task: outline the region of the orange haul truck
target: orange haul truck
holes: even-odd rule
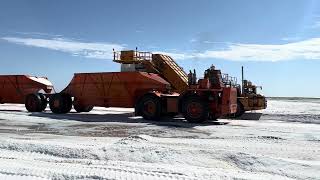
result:
[[[175,80],[174,78],[169,79],[165,79],[156,72],[160,69],[155,67],[147,61],[155,59],[160,62],[159,66],[166,68],[173,71],[173,75],[176,73],[181,73],[181,68],[178,68],[169,56],[161,55],[155,55],[148,52],[126,51],[122,51],[118,54],[115,53],[114,60],[126,65],[122,68],[122,72],[84,73],[76,73],[69,85],[59,93],[51,95],[49,98],[50,109],[55,113],[67,113],[72,109],[72,104],[77,112],[89,112],[94,106],[109,107],[130,107],[135,108],[135,114],[140,115],[149,120],[156,120],[164,116],[181,114],[190,122],[202,122],[208,119],[215,119],[225,115],[234,114],[237,109],[237,93],[236,88],[230,87],[225,87],[221,80],[221,72],[213,67],[209,68],[205,73],[205,78],[197,80],[195,74],[192,73],[184,77],[183,81],[188,81],[187,87],[184,91],[176,92],[168,81]],[[155,73],[143,72],[136,69],[141,68],[154,68]],[[143,62],[144,64],[135,63],[138,60],[148,60]]]

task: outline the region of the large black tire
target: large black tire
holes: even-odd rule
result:
[[[137,114],[140,114],[144,119],[149,120],[159,120],[161,116],[161,103],[160,98],[152,95],[145,95],[145,96],[141,98],[138,102],[137,107]]]
[[[26,109],[30,112],[41,112],[42,110],[42,103],[41,98],[39,94],[35,93],[36,94],[30,94],[26,96],[25,101],[25,105]]]
[[[91,105],[87,105],[89,106],[85,106],[83,109],[83,112],[89,112],[95,107]]]
[[[66,94],[62,94],[58,93],[51,96],[49,101],[49,105],[52,112],[58,114],[62,114],[70,112],[70,111],[72,108],[72,99],[70,95]]]
[[[209,115],[208,103],[207,103],[201,99],[202,98],[195,96],[191,96],[193,97],[188,97],[182,101],[182,113],[184,117],[188,122],[195,123],[199,123],[203,122],[207,120]]]
[[[74,103],[73,106],[74,108],[78,113],[83,112],[89,112],[95,107],[93,106],[88,106],[90,105],[84,106],[80,105],[76,103]]]
[[[48,104],[48,103],[47,99],[45,95],[41,93],[39,93],[39,95],[41,99],[41,110],[40,108],[41,112],[45,110]]]
[[[240,101],[237,101],[237,112],[235,113],[235,117],[239,117],[243,115],[245,112],[244,107]]]

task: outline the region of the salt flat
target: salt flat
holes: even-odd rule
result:
[[[0,179],[320,179],[320,101],[316,99],[269,99],[268,104],[268,109],[246,114],[240,119],[220,119],[216,122],[206,122],[202,124],[192,124],[185,122],[183,118],[167,119],[160,121],[147,121],[133,115],[133,109],[115,108],[96,108],[89,113],[74,113],[59,115],[53,114],[48,110],[43,113],[27,113],[23,105],[6,104],[0,105]]]

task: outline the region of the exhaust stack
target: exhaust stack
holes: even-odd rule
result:
[[[244,69],[242,65],[242,87],[241,85],[242,89],[241,88],[242,91],[242,95],[244,92]]]

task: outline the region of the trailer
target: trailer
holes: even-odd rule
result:
[[[53,91],[53,86],[51,82],[45,77],[40,77],[25,75],[0,75],[0,104],[7,103],[25,104],[26,109],[30,112],[40,112],[44,110],[47,106],[47,96]]]
[[[94,106],[107,107],[116,107],[135,108],[135,115],[141,115],[144,119],[151,120],[157,120],[164,116],[172,116],[177,114],[181,114],[190,122],[202,122],[208,119],[215,119],[227,115],[235,113],[237,108],[237,102],[236,89],[232,87],[225,87],[221,81],[221,72],[212,66],[205,73],[205,78],[197,80],[195,74],[187,75],[182,70],[169,56],[158,54],[153,54],[146,52],[140,52],[138,58],[135,51],[122,51],[118,56],[116,53],[113,60],[126,65],[122,67],[122,72],[81,73],[76,73],[67,87],[59,93],[54,94],[50,96],[49,101],[50,108],[53,113],[69,113],[73,106],[77,112],[89,112]],[[147,61],[140,61],[145,64],[136,64],[136,60],[148,59],[149,58],[158,64],[155,66]],[[186,86],[183,91],[179,91],[171,85],[174,81],[176,85]],[[147,72],[139,71],[135,65],[145,68],[153,69],[153,72]],[[166,74],[165,79],[161,74]],[[183,77],[183,79],[177,77]]]
[[[76,73],[67,87],[59,93],[52,95],[50,98],[49,104],[53,113],[68,113],[72,108],[72,104],[77,112],[89,112],[94,106],[107,107],[122,107],[126,108],[135,107],[137,101],[144,95],[150,93],[155,95],[159,92],[166,93],[170,87],[169,83],[157,75],[156,74],[139,72],[103,72],[99,73]]]

